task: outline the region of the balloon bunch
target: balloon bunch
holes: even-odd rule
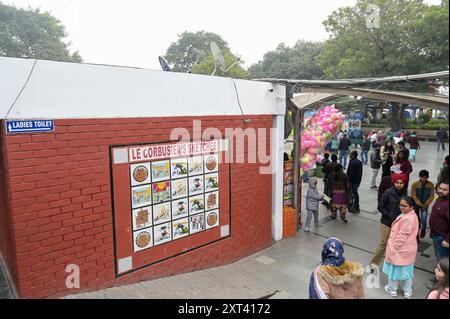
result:
[[[345,116],[336,109],[334,105],[326,106],[320,109],[307,123],[301,136],[300,161],[301,173],[311,170],[318,159],[318,154],[322,152],[325,147],[331,140],[333,136],[340,128],[344,121]]]

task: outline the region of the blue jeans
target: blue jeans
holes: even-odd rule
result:
[[[449,248],[446,248],[442,246],[442,242],[444,241],[444,237],[440,235],[435,235],[431,238],[433,238],[433,245],[434,247],[435,255],[438,261],[441,259],[446,257],[447,259],[449,256]]]
[[[347,165],[347,161],[348,151],[339,151],[339,162],[343,167],[344,171],[345,170]]]
[[[364,165],[367,165],[368,163],[368,150],[362,150],[361,155],[362,161]]]
[[[309,178],[309,176],[308,171],[305,171],[302,178],[304,183],[308,182]]]
[[[358,189],[360,185],[359,183],[350,183],[350,189],[352,194],[353,200],[353,205],[355,209],[359,210],[359,198]]]
[[[427,220],[428,212],[428,208],[420,208],[419,211],[421,227],[422,230],[426,230],[427,226]]]
[[[440,149],[441,144],[442,146],[442,150],[446,151],[445,150],[445,141],[443,140],[438,140],[437,151],[441,150]]]

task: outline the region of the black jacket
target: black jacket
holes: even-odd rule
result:
[[[338,146],[338,150],[341,151],[348,151],[350,146],[351,146],[351,141],[346,137],[345,137],[341,139]]]
[[[378,169],[381,167],[382,161],[380,155],[380,151],[376,150],[374,150],[370,155],[370,165],[372,169]]]
[[[405,188],[402,192],[397,191],[393,186],[386,190],[382,195],[379,201],[377,209],[382,213],[381,223],[389,227],[390,227],[395,220],[401,213],[399,206],[401,197],[406,195]]]
[[[442,141],[446,141],[448,139],[448,135],[446,130],[444,129],[439,129],[436,134],[437,139]]]
[[[364,150],[369,151],[371,147],[371,140],[369,138],[365,138],[367,139],[364,139],[362,146],[361,144],[361,149]]]
[[[363,167],[362,163],[359,159],[355,158],[355,159],[350,160],[347,170],[347,174],[349,182],[349,183],[354,184],[360,184],[362,179]]]
[[[338,162],[329,162],[322,168],[322,172],[325,174],[324,179],[327,179],[332,172],[334,172],[334,170]]]

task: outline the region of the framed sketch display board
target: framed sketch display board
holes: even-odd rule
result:
[[[120,275],[155,263],[222,239],[226,237],[221,234],[220,225],[230,225],[230,164],[225,159],[226,154],[224,145],[228,140],[202,141],[119,146],[111,147],[114,216],[116,261],[131,257],[131,267],[125,272],[121,272],[116,268],[116,275]]]

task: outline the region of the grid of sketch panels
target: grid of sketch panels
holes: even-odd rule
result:
[[[131,195],[133,238],[134,252],[143,250],[206,230],[219,225],[219,201],[218,154],[187,157],[134,164],[130,165]]]

